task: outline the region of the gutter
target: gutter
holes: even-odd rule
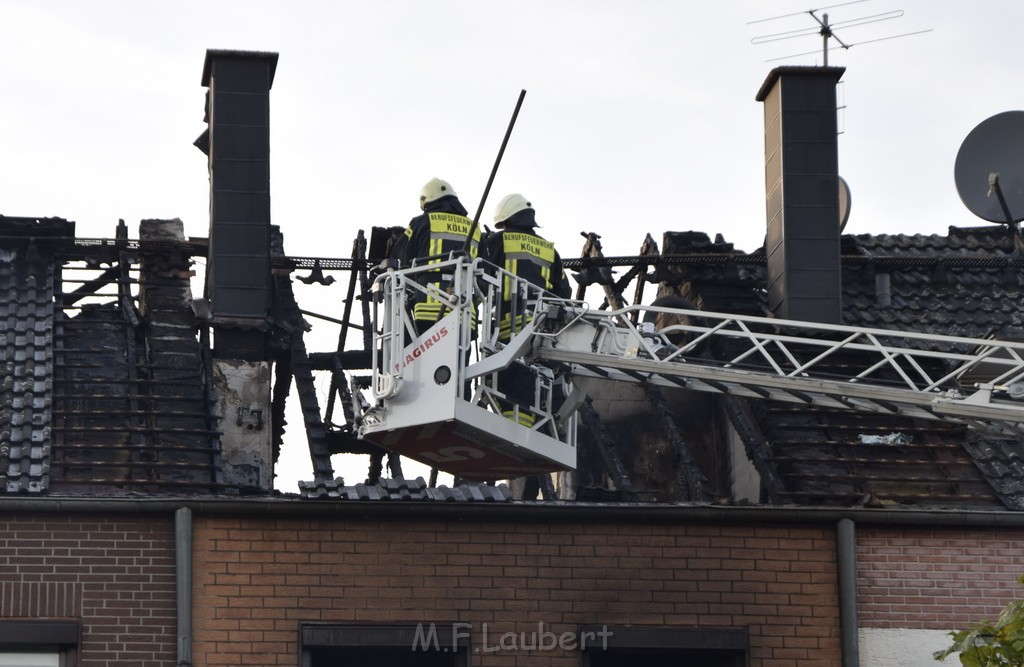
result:
[[[1024,528],[1024,512],[994,511],[874,509],[864,508],[813,508],[794,506],[718,506],[691,504],[591,503],[549,501],[531,502],[452,502],[385,500],[313,500],[297,498],[224,499],[214,498],[94,498],[49,496],[36,498],[0,497],[0,513],[83,514],[96,513],[131,515],[172,514],[184,508],[199,516],[255,515],[262,517],[373,519],[406,520],[410,518],[476,521],[600,522],[655,523],[705,522],[710,523],[763,523],[767,521],[814,525],[835,524],[845,518],[862,525],[994,528]]]

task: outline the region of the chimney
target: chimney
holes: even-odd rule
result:
[[[271,302],[271,232],[269,178],[269,97],[278,59],[277,53],[218,50],[207,50],[201,84],[208,88],[205,113],[207,129],[194,143],[207,155],[210,183],[210,226],[206,276],[206,294],[215,341],[208,375],[213,403],[211,409],[219,429],[219,479],[227,484],[268,492],[273,488],[274,462],[271,398],[271,366],[264,342]]]
[[[194,143],[207,155],[210,181],[210,223],[207,272],[207,293],[218,348],[231,347],[234,359],[262,355],[262,336],[255,331],[267,319],[270,302],[269,98],[278,58],[276,53],[219,50],[207,50],[201,84],[208,88],[205,120],[209,127]]]
[[[804,67],[786,66],[773,69],[757,94],[756,100],[764,103],[766,204],[767,226],[765,249],[767,258],[769,306],[776,317],[823,323],[841,323],[840,221],[837,134],[836,84],[846,69],[839,67]]]

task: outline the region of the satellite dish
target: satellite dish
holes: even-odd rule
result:
[[[839,175],[839,232],[842,233],[848,221],[850,213],[851,197],[850,189],[848,183]]]
[[[961,199],[967,208],[978,217],[991,222],[1009,224],[1024,221],[1024,111],[1007,111],[988,118],[972,130],[964,140],[957,155],[954,172],[956,188]]]

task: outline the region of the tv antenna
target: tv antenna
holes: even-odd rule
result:
[[[825,10],[863,3],[870,0],[850,0],[850,1],[818,8],[751,21],[747,25],[757,24],[797,16],[810,15],[818,25],[756,36],[751,39],[751,44],[761,44],[815,35],[820,35],[822,39],[821,52],[825,68],[829,65],[829,51],[838,48],[848,50],[856,45],[884,41],[929,32],[933,29],[927,29],[859,41],[855,44],[846,42],[836,34],[836,28],[848,29],[889,20],[897,19],[905,15],[903,10],[893,10],[835,22],[830,21],[829,15]],[[817,54],[818,50],[814,50],[770,59],[767,62]],[[837,44],[831,47],[828,40],[834,40]]]

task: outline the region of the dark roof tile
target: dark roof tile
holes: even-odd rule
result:
[[[404,480],[383,478],[376,484],[370,485],[359,483],[352,486],[345,486],[341,477],[331,481],[299,481],[300,494],[306,498],[317,499],[435,501],[446,502],[507,502],[512,500],[511,492],[506,484],[463,483],[453,487],[428,487],[422,476],[412,480]]]
[[[1024,464],[1017,442],[978,439],[969,444],[967,433],[936,422],[926,423],[874,415],[861,416],[801,408],[795,413],[783,406],[763,406],[761,426],[772,445],[774,461],[765,461],[781,474],[793,501],[813,504],[850,502],[861,493],[866,500],[946,506],[991,507],[995,502],[1024,511]],[[1001,224],[967,229],[950,228],[948,235],[863,234],[843,236],[843,324],[977,338],[996,336],[1021,338],[1024,325],[1024,264],[1020,263],[1024,244]],[[868,426],[915,432],[914,444],[899,448],[875,448],[870,451],[853,436]],[[707,288],[714,294],[715,267],[694,265],[679,269],[699,299]],[[749,261],[740,281],[751,295],[764,294],[766,271],[763,264]],[[890,298],[888,306],[876,297],[876,275],[888,273]]]
[[[0,419],[5,427],[0,432],[0,493],[38,493],[46,490],[49,483],[52,386],[52,331],[53,309],[52,260],[32,245],[0,250],[0,320],[8,323],[8,330],[0,338],[0,361],[4,378],[0,391]]]

